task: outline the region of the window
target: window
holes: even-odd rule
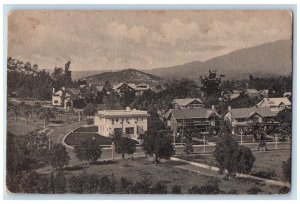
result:
[[[57,104],[58,102],[58,100],[55,100],[54,103]]]
[[[118,122],[118,118],[117,117],[116,122]]]
[[[114,123],[114,119],[112,119],[112,123]]]
[[[134,127],[129,127],[131,128],[125,128],[125,133],[128,134],[134,134]]]

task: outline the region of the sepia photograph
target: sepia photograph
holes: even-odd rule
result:
[[[10,194],[145,194],[202,195],[216,194],[221,195],[278,195],[289,194],[295,183],[291,179],[292,139],[297,135],[292,135],[293,37],[293,12],[289,10],[11,10],[7,17],[7,53],[5,73],[7,77],[6,97],[6,191]]]

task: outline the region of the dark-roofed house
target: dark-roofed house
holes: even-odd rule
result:
[[[275,113],[268,108],[266,107],[260,108],[256,107],[246,108],[235,108],[231,109],[230,105],[227,111],[223,114],[224,116],[224,120],[230,121],[229,122],[232,127],[232,134],[241,134],[242,130],[245,132],[245,129],[249,128],[249,126],[259,123],[264,125],[268,128],[272,128],[278,124],[279,123],[275,121],[276,115],[276,113]]]
[[[210,127],[215,127],[217,118],[221,118],[215,109],[198,108],[196,109],[171,109],[164,115],[164,119],[168,127],[170,127],[173,133],[177,134],[181,130],[187,128],[196,129],[200,132],[204,133],[208,133],[210,129]]]
[[[72,88],[68,88],[62,87],[62,89],[55,92],[55,89],[53,89],[52,100],[52,105],[55,106],[62,107],[66,109],[73,108],[82,108],[85,106],[84,97],[83,99],[80,95],[80,90],[78,89]]]
[[[198,98],[186,98],[182,99],[174,99],[172,103],[173,108],[176,109],[187,109],[202,108],[204,105],[202,101]]]

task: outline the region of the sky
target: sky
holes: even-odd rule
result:
[[[115,70],[131,68],[140,69],[148,69],[173,66],[195,61],[203,61],[232,52],[239,49],[256,46],[265,43],[280,40],[291,39],[292,31],[292,17],[289,11],[276,11],[13,11],[8,14],[8,56],[33,64],[38,64],[40,69],[52,69],[56,66],[62,68],[67,61],[71,61],[71,70],[75,71],[92,70]]]

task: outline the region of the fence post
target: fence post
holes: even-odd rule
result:
[[[278,137],[276,132],[275,137],[275,148],[277,151],[278,147]]]
[[[206,146],[205,141],[206,143],[205,138],[205,134],[204,137],[204,141],[203,139],[204,145],[204,153],[206,153]]]

